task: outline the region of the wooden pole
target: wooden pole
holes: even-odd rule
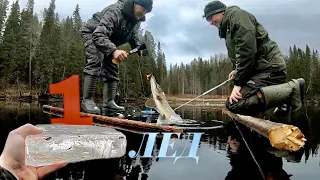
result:
[[[142,129],[140,128],[141,129],[135,128],[127,127],[123,127],[112,124],[105,123],[101,122],[94,122],[93,125],[96,126],[110,127],[116,129],[130,132],[138,134],[142,134],[144,131],[139,130]],[[57,113],[50,112],[45,110],[43,110],[43,112],[48,114],[56,116],[62,118],[64,117],[63,114],[59,113],[55,112]]]
[[[149,123],[131,120],[127,119],[123,119],[111,117],[103,116],[99,115],[80,112],[80,116],[83,117],[93,117],[94,120],[111,124],[122,126],[126,126],[139,128],[148,129],[152,129],[160,131],[175,132],[183,133],[183,130],[184,129],[173,126],[166,126],[154,123]],[[64,109],[47,105],[43,105],[43,109],[48,111],[51,113],[64,113]]]
[[[230,117],[235,120],[239,122],[258,133],[267,138],[268,138],[272,147],[276,148],[280,150],[294,151],[298,151],[299,149],[305,145],[305,141],[306,141],[304,134],[301,132],[299,128],[294,126],[280,123],[272,122],[268,120],[265,120],[257,118],[251,116],[247,116],[238,114],[235,114],[229,111],[223,109],[222,112]]]

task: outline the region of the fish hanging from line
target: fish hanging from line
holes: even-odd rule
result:
[[[150,74],[148,74],[147,77],[148,81],[150,78],[150,83],[152,95],[152,99],[150,99],[145,102],[145,106],[149,108],[154,108],[159,113],[158,122],[161,121],[167,121],[171,122],[182,121],[184,120],[178,115],[175,112],[170,106],[166,99],[166,97],[163,91],[160,86],[156,81],[156,80],[154,76]]]

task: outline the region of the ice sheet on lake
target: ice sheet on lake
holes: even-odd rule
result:
[[[36,125],[43,129],[43,134],[34,136],[28,136],[26,139],[26,165],[38,166],[49,165],[61,161],[69,163],[96,159],[105,159],[121,157],[125,155],[127,143],[125,135],[117,130],[107,127],[106,127],[74,125],[52,124],[48,124],[44,125]]]

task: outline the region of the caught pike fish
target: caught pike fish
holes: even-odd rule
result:
[[[150,77],[150,83],[152,95],[153,98],[146,101],[145,104],[146,107],[152,108],[156,109],[159,114],[158,121],[158,123],[163,123],[167,122],[168,123],[183,122],[183,119],[178,115],[177,115],[167,102],[166,97],[164,93],[159,84],[157,84],[157,83],[154,76],[152,75],[147,75],[148,80]]]

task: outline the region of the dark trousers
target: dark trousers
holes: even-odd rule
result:
[[[96,47],[91,38],[91,35],[85,35],[83,39],[84,39],[85,44],[84,42],[85,58],[86,59],[85,66],[83,72],[89,75],[102,77],[104,82],[119,81],[119,78],[118,65],[113,63],[112,61],[112,57],[107,57]]]
[[[285,70],[281,70],[279,71],[275,71],[265,72],[258,74],[257,74],[250,78],[246,83],[241,89],[242,99],[238,99],[238,102],[233,102],[231,105],[228,98],[226,102],[226,108],[230,111],[237,114],[249,115],[250,116],[255,116],[264,111],[265,110],[264,105],[260,103],[260,100],[257,94],[258,93],[260,92],[260,88],[267,86],[280,84],[285,83],[286,79],[286,72]]]

